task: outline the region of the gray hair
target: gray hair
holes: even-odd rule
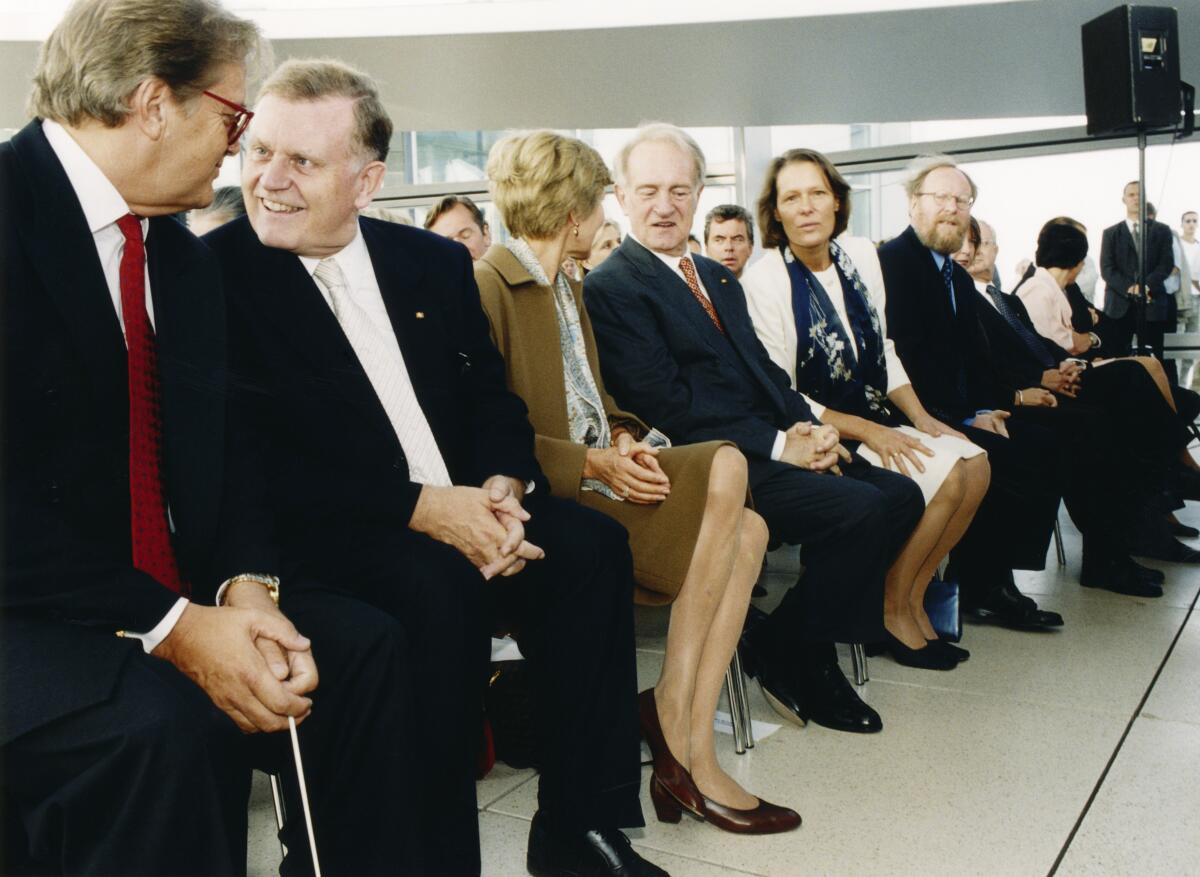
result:
[[[30,115],[76,126],[90,117],[113,129],[121,124],[129,112],[128,99],[143,81],[154,76],[163,81],[180,104],[191,100],[219,79],[222,64],[246,65],[254,55],[262,61],[269,50],[256,25],[231,14],[212,0],[75,0],[42,47],[26,108]]]
[[[940,154],[920,155],[909,164],[904,181],[905,192],[909,198],[916,196],[928,175],[937,169],[948,168],[957,170],[964,176],[969,184],[972,199],[977,198],[977,187],[970,175],[965,172],[951,156]]]
[[[673,144],[686,154],[691,156],[695,169],[694,182],[698,188],[703,182],[706,174],[706,161],[702,151],[694,139],[679,127],[665,122],[650,122],[639,125],[632,138],[625,143],[617,154],[614,163],[614,178],[617,184],[626,186],[628,161],[631,153],[638,145],[648,142],[665,142]]]

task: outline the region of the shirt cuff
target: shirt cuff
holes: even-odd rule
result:
[[[181,596],[159,623],[149,632],[142,634],[127,632],[126,637],[140,640],[145,653],[149,654],[170,634],[190,602],[185,598]]]
[[[815,418],[820,419],[823,415],[827,407],[816,401],[807,395],[806,394],[802,394],[809,407],[812,414]]]
[[[779,431],[774,442],[770,457],[772,461],[779,461],[782,457],[783,452],[786,444],[786,432]]]

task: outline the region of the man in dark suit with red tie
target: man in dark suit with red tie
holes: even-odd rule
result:
[[[247,137],[242,186],[249,215],[205,236],[224,267],[237,379],[257,398],[259,432],[271,450],[267,460],[270,501],[277,520],[283,575],[336,582],[345,592],[392,615],[404,633],[411,693],[404,707],[437,724],[405,752],[411,775],[400,790],[431,865],[419,873],[477,874],[481,867],[473,771],[488,653],[489,602],[501,602],[515,618],[535,693],[539,756],[538,808],[530,828],[527,863],[533,875],[663,875],[662,870],[640,858],[619,828],[642,825],[632,613],[632,561],[624,529],[610,518],[553,496],[534,455],[534,434],[523,402],[507,390],[503,361],[491,340],[466,247],[430,232],[358,216],[381,185],[393,126],[370,77],[340,62],[291,60],[264,84]]]
[[[246,807],[252,763],[293,779],[287,730],[289,717],[300,723],[317,836],[326,866],[347,873],[381,873],[394,866],[392,791],[373,784],[402,782],[388,753],[401,722],[396,631],[389,617],[338,596],[284,581],[282,602],[268,519],[254,492],[258,463],[240,428],[245,413],[227,392],[225,314],[219,271],[209,251],[170,215],[207,204],[223,157],[235,153],[245,118],[245,59],[262,49],[256,28],[207,0],[86,0],[73,5],[43,48],[30,105],[37,118],[0,148],[0,323],[3,327],[3,579],[0,588],[0,744],[5,868],[17,873],[236,874],[246,869]],[[298,817],[285,826],[287,875],[311,871],[304,825]]]

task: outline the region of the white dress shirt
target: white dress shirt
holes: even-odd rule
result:
[[[43,130],[52,149],[62,165],[80,204],[93,239],[115,311],[123,334],[124,325],[119,276],[125,241],[124,235],[116,224],[119,219],[130,212],[128,205],[103,172],[62,126],[48,119],[43,124]],[[128,636],[139,639],[145,652],[149,653],[170,633],[187,606],[188,599],[180,597],[159,623],[147,633],[127,632]],[[152,327],[155,323],[147,262],[145,281],[146,307]],[[148,219],[141,218],[143,239],[148,233]]]

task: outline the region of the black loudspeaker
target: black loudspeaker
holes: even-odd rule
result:
[[[1179,125],[1181,117],[1180,60],[1176,9],[1167,7],[1125,5],[1114,9],[1082,25],[1083,66],[1088,135],[1173,128]]]

